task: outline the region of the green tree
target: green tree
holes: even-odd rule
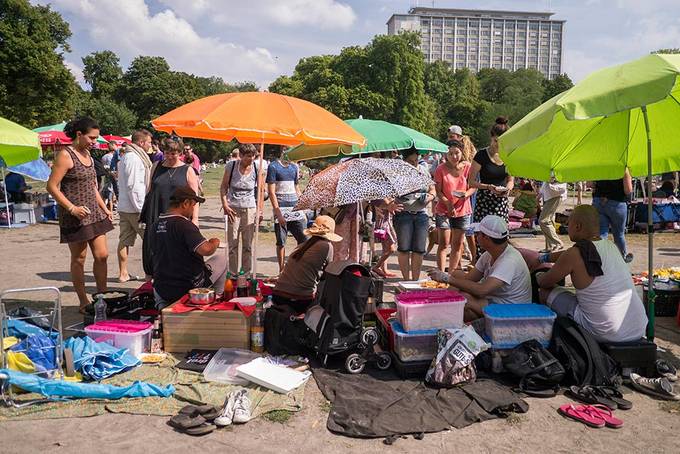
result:
[[[102,134],[110,134],[123,136],[131,134],[137,123],[137,117],[132,111],[122,104],[107,97],[96,98],[89,93],[84,93],[80,98],[79,104],[76,108],[76,113],[78,116],[85,115],[96,119],[101,129]]]
[[[569,76],[565,74],[557,75],[553,80],[547,79],[543,80],[543,85],[544,93],[542,99],[542,103],[565,91],[573,87],[573,83],[569,77]]]
[[[653,54],[680,54],[680,48],[664,48],[666,49],[661,49],[651,52]]]
[[[119,58],[114,52],[107,50],[92,53],[82,58],[84,66],[83,73],[85,81],[90,85],[92,95],[97,98],[102,97],[110,97],[114,95],[122,80],[123,72],[119,64]]]
[[[71,35],[68,23],[63,20],[60,14],[54,11],[48,6],[31,5],[28,0],[0,0],[0,81],[0,115],[28,127],[34,127],[64,120],[71,115],[77,86],[74,78],[64,64],[63,53],[71,51],[67,41]]]

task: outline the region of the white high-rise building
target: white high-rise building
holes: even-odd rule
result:
[[[564,20],[551,19],[554,13],[425,8],[417,7],[410,9],[408,14],[393,14],[387,23],[389,35],[393,35],[405,31],[421,32],[421,50],[427,62],[445,61],[454,69],[469,68],[474,71],[484,68],[508,69],[512,71],[523,68],[536,69],[550,79],[562,73],[563,52]]]

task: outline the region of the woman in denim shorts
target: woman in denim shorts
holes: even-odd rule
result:
[[[449,265],[449,272],[451,273],[458,268],[462,253],[463,240],[466,231],[469,227],[472,210],[470,200],[471,195],[477,190],[469,187],[467,179],[472,165],[463,159],[463,148],[460,142],[454,140],[447,142],[449,150],[446,156],[445,162],[436,169],[434,178],[438,201],[435,207],[436,223],[440,233],[437,254],[437,264],[440,270],[444,271],[446,259],[446,251],[449,241],[451,245]]]
[[[398,261],[404,280],[419,280],[423,259],[426,249],[429,225],[429,218],[426,211],[426,207],[435,197],[435,189],[433,184],[420,190],[403,196],[396,199],[400,211],[395,214],[393,220],[397,238]],[[402,155],[405,162],[418,168],[418,152],[414,147],[404,151]]]

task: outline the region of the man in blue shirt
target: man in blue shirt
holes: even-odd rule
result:
[[[283,269],[285,258],[285,247],[288,231],[294,236],[299,245],[307,239],[303,231],[306,226],[307,220],[304,211],[293,211],[293,207],[296,205],[300,192],[298,184],[299,174],[298,165],[283,159],[283,146],[274,153],[275,160],[268,167],[266,182],[268,183],[268,190],[274,213],[275,231],[279,269]]]

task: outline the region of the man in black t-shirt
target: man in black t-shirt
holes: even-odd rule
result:
[[[202,236],[197,226],[191,222],[194,206],[198,203],[203,203],[205,199],[199,196],[189,187],[181,187],[176,189],[171,197],[169,210],[160,216],[157,222],[153,224],[150,238],[153,255],[153,282],[154,292],[158,306],[163,307],[178,300],[193,288],[212,286],[211,275],[211,270],[207,268],[203,257],[213,255],[219,246],[220,240],[216,238],[207,239]]]

